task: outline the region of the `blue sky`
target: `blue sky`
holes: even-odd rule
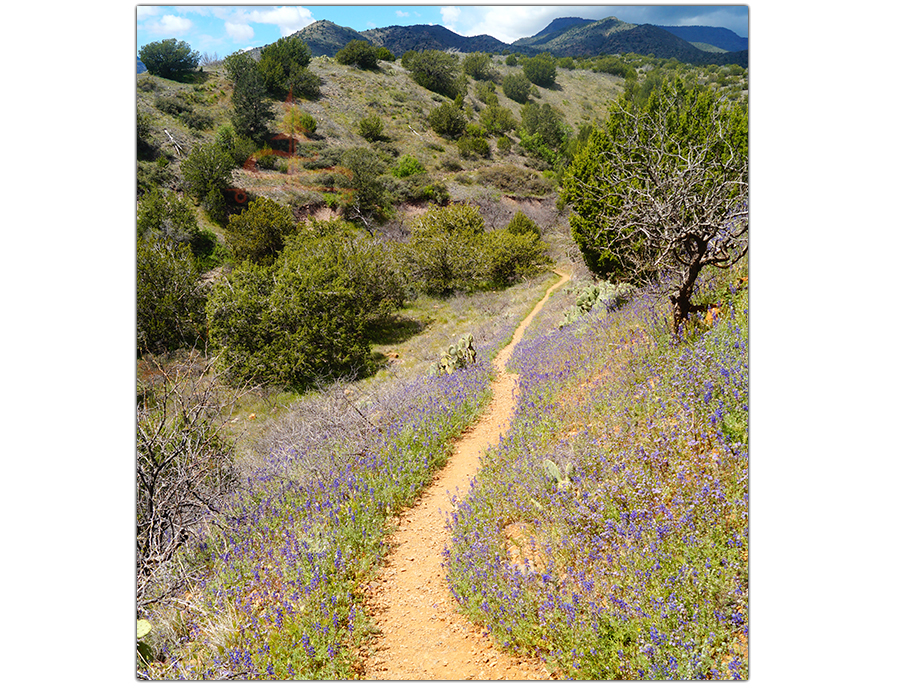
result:
[[[742,37],[748,37],[748,9],[746,5],[641,5],[623,6],[583,5],[569,6],[377,5],[240,6],[236,5],[177,6],[138,5],[136,11],[137,49],[150,42],[168,38],[184,40],[195,50],[223,57],[239,49],[264,45],[295,32],[316,21],[325,19],[361,31],[372,28],[394,25],[438,24],[465,36],[487,34],[505,42],[536,34],[555,18],[573,16],[592,19],[614,16],[623,21],[639,24],[720,26],[730,29]]]

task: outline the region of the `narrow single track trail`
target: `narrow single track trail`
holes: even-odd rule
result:
[[[540,311],[553,292],[570,279],[571,275],[557,272],[561,279],[549,288],[542,299],[519,325],[510,343],[493,359],[498,374],[492,386],[493,396],[488,410],[460,438],[447,464],[435,477],[416,504],[400,515],[398,528],[389,541],[391,552],[378,578],[370,584],[366,605],[382,632],[365,662],[365,678],[384,680],[529,680],[550,679],[550,675],[538,660],[512,657],[493,644],[486,630],[475,625],[459,613],[445,581],[441,563],[443,550],[449,538],[447,521],[453,509],[450,496],[464,496],[479,468],[482,451],[497,443],[512,423],[517,376],[505,369],[510,355],[535,315]]]

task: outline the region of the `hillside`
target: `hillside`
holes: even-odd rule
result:
[[[746,258],[726,271],[704,271],[694,290],[697,313],[674,335],[668,294],[599,281],[589,270],[574,236],[559,184],[575,157],[626,91],[639,100],[668,75],[711,88],[710,99],[746,103],[748,70],[632,55],[559,60],[550,87],[529,86],[520,103],[504,93],[504,79],[525,74],[522,63],[494,53],[482,80],[456,78],[457,100],[426,89],[413,79],[414,60],[379,61],[374,69],[341,64],[327,54],[347,38],[377,38],[321,21],[303,30],[316,47],[306,75],[319,93],[239,100],[252,79],[229,81],[222,61],[170,81],[144,72],[136,78],[137,129],[136,604],[139,632],[136,676],[147,680],[542,679],[745,679],[749,676],[748,302]],[[247,104],[272,106],[256,141],[238,134],[236,111]],[[595,23],[571,18],[551,24],[535,41],[552,43]],[[443,31],[379,32],[378,41],[436,41],[457,40]],[[593,33],[607,41],[645,29],[611,21]],[[352,215],[375,187],[381,195],[368,215]],[[168,342],[142,335],[161,323],[177,337]],[[238,57],[229,64],[253,71],[253,61]],[[266,252],[239,253],[256,240]]]
[[[732,31],[721,27],[695,26],[661,26],[661,28],[691,43],[703,43],[717,48],[725,52],[736,52],[749,50],[749,40],[739,36]]]

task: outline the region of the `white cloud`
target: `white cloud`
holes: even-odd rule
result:
[[[254,29],[248,24],[225,21],[225,27],[226,33],[234,40],[243,42],[248,41],[254,37]]]
[[[406,17],[410,16],[410,13],[399,10],[396,11],[396,16],[401,17]]]
[[[456,22],[460,19],[462,12],[459,7],[451,6],[449,7],[441,7],[440,11],[442,19],[442,24],[448,29],[455,31]]]
[[[272,24],[278,26],[282,37],[290,35],[314,22],[312,14],[308,9],[301,7],[275,7],[270,9],[260,10],[253,10],[240,13],[245,22]]]
[[[157,6],[138,5],[136,9],[137,20],[140,21],[147,18],[147,17],[158,16],[161,9]]]
[[[172,15],[165,15],[159,20],[148,23],[146,27],[147,32],[154,35],[165,35],[169,37],[183,36],[193,28],[193,24],[189,19]]]

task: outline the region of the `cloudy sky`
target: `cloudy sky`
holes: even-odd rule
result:
[[[536,34],[557,17],[576,17],[599,19],[611,16],[635,24],[720,26],[730,29],[742,37],[748,37],[748,9],[746,5],[658,5],[494,6],[342,5],[277,6],[172,6],[138,5],[136,11],[137,49],[150,42],[173,37],[188,42],[194,50],[223,57],[239,49],[264,45],[295,32],[316,21],[325,19],[358,30],[395,25],[438,24],[464,36],[487,34],[508,43],[520,38]]]

